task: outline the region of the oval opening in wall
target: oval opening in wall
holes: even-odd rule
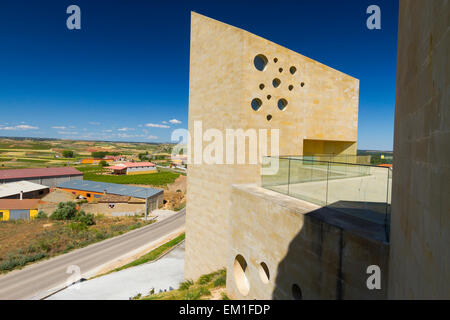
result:
[[[270,277],[269,269],[268,268],[265,262],[261,262],[259,266],[259,275],[262,282],[266,284],[269,283]]]
[[[262,105],[262,101],[258,98],[254,98],[251,102],[251,106],[254,111],[255,111],[259,110]]]
[[[254,65],[257,70],[262,71],[266,68],[268,61],[267,57],[261,54],[255,56],[254,61]]]
[[[286,99],[282,98],[283,99],[279,99],[278,102],[278,106],[279,110],[284,110],[286,107],[288,103]]]
[[[238,290],[242,295],[246,296],[249,292],[250,286],[249,287],[249,282],[247,276],[247,271],[248,267],[247,263],[245,259],[242,255],[238,254],[235,258],[233,268],[233,274],[235,283]]]

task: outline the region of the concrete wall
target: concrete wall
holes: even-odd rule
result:
[[[145,203],[141,204],[116,203],[114,203],[114,208],[109,207],[108,203],[88,203],[86,204],[82,204],[81,209],[88,213],[96,214],[115,215],[127,214],[131,215],[138,214],[145,214]]]
[[[127,168],[126,173],[127,175],[140,174],[144,174],[155,173],[157,172],[157,168],[156,167],[152,167],[148,166],[150,167],[133,167]]]
[[[450,103],[449,76],[450,72],[449,59],[449,26],[450,6],[447,0],[420,1],[410,0],[400,0],[398,43],[397,74],[393,176],[389,298],[397,299],[450,298],[450,154]]]
[[[379,265],[382,271],[388,268],[389,247],[383,239],[384,235],[383,229],[374,224],[361,226],[359,220],[341,215],[333,215],[327,211],[320,216],[320,211],[325,209],[307,202],[251,185],[234,185],[232,189],[229,220],[231,237],[231,244],[227,257],[227,294],[234,299],[294,299],[292,286],[296,284],[301,291],[303,299],[385,299],[387,294],[387,273],[381,275],[381,290],[368,290],[366,283],[369,276],[366,272],[368,265]],[[235,271],[235,258],[240,254],[247,262],[246,276],[249,289],[247,295],[239,286],[240,279],[239,270]],[[266,263],[269,276],[267,281],[262,272],[261,263]]]
[[[312,139],[352,142],[348,150],[356,150],[359,81],[353,78],[274,43],[242,30],[192,12],[191,19],[190,75],[189,104],[189,130],[191,137],[195,139],[194,121],[202,121],[202,131],[213,128],[225,134],[225,129],[280,129],[280,154],[302,155],[303,149],[303,139]],[[246,164],[195,164],[198,154],[191,145],[194,164],[188,165],[187,187],[186,250],[185,276],[192,279],[224,267],[229,243],[228,212],[232,183],[260,183],[260,164],[249,164],[247,144]],[[264,71],[256,70],[253,61],[258,54],[266,55],[268,63]],[[252,109],[251,100],[258,97],[263,103],[258,112]],[[277,101],[283,98],[289,102],[283,112],[277,108]],[[274,88],[271,81],[277,77],[281,82],[280,87]],[[289,70],[293,65],[298,70],[292,75]],[[266,120],[270,113],[272,120]]]

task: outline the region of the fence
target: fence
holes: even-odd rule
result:
[[[344,162],[336,161],[344,158],[330,157],[334,161],[315,160],[324,157],[298,156],[288,156],[284,157],[264,157],[263,162],[262,187],[313,203],[332,208],[346,214],[352,215],[356,217],[385,225],[388,234],[390,219],[392,169],[389,168],[357,163],[366,161],[355,156],[345,158],[352,161]],[[278,171],[274,174],[267,174],[266,168],[278,166]]]

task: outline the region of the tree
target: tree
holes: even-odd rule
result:
[[[70,150],[64,150],[62,153],[63,157],[66,158],[73,158],[74,156],[74,152]]]
[[[99,166],[102,167],[108,166],[108,163],[104,160],[103,160],[99,162]]]
[[[91,155],[93,158],[98,159],[103,159],[107,154],[108,156],[108,152],[104,151],[99,151],[95,152],[92,152]]]
[[[142,161],[148,158],[148,151],[144,152],[146,153],[139,153],[138,155],[138,159],[139,157],[140,161]]]
[[[50,219],[55,220],[70,220],[74,218],[77,212],[76,205],[74,202],[60,202],[58,205],[57,209],[51,214]]]

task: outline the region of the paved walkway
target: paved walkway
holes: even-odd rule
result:
[[[107,300],[127,300],[139,293],[144,294],[148,294],[153,287],[156,292],[178,288],[180,282],[184,281],[184,242],[159,260],[113,273],[97,278],[83,282],[59,292],[47,299],[50,300],[98,300],[102,299]]]

